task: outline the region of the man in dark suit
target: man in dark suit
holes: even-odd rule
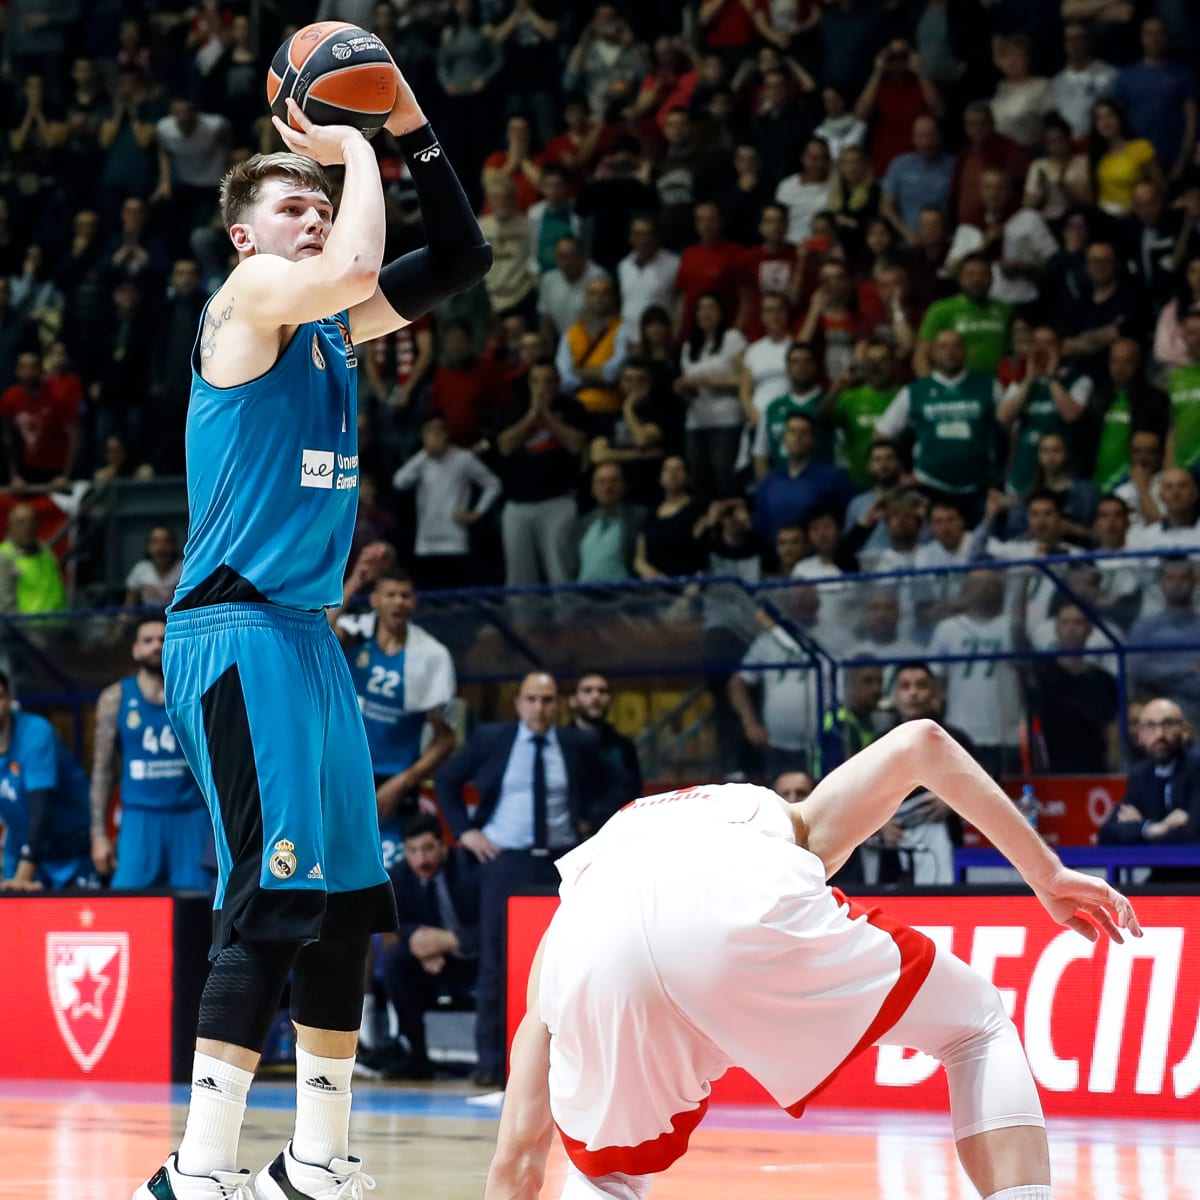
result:
[[[505,1061],[505,944],[508,895],[533,887],[558,888],[554,860],[586,837],[633,796],[623,773],[605,754],[592,734],[570,726],[556,726],[558,695],[555,681],[545,673],[532,673],[521,682],[516,701],[517,721],[482,724],[438,772],[435,783],[439,807],[455,836],[482,864],[481,895],[482,916],[476,1033],[479,1062],[474,1080],[482,1086],[497,1087],[503,1084]],[[477,809],[469,816],[461,792],[472,781],[480,797]]]
[[[1192,733],[1179,705],[1169,699],[1157,698],[1144,705],[1137,726],[1139,740],[1149,758],[1136,764],[1129,772],[1125,796],[1100,829],[1098,839],[1102,844],[1147,845],[1200,841],[1200,761],[1189,750]],[[1153,874],[1154,883],[1196,879],[1193,868],[1157,868]]]
[[[575,727],[594,734],[604,752],[625,772],[631,797],[640,797],[643,793],[643,780],[636,747],[632,740],[618,731],[607,718],[612,702],[611,688],[607,677],[602,672],[592,671],[579,676],[568,702]]]
[[[409,818],[403,829],[403,858],[389,870],[400,924],[395,940],[384,947],[383,976],[388,998],[396,1012],[400,1033],[408,1043],[408,1056],[386,1073],[405,1079],[429,1079],[434,1077],[425,1042],[424,1016],[443,995],[464,996],[472,991],[477,976],[480,933],[480,869],[474,856],[460,847],[447,847],[438,818],[425,812]]]

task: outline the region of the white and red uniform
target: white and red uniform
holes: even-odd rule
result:
[[[934,946],[923,934],[852,904],[826,884],[823,861],[795,843],[792,823],[780,797],[765,787],[725,783],[636,800],[611,819],[594,837],[558,861],[562,902],[547,934],[540,976],[539,1014],[551,1033],[549,1083],[551,1110],[572,1161],[585,1176],[659,1173],[685,1151],[689,1136],[704,1114],[712,1081],[734,1064],[748,1070],[786,1110],[796,1116],[848,1059],[884,1035],[906,1011],[934,963]]]

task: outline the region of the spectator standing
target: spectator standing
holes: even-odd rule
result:
[[[155,469],[163,475],[183,474],[185,465],[185,426],[191,375],[191,350],[205,302],[198,265],[192,259],[180,259],[173,266],[165,298],[155,313],[156,330],[151,350],[148,427],[154,431],[151,448]]]
[[[802,342],[793,342],[788,346],[785,361],[785,391],[777,393],[766,405],[757,423],[752,450],[756,477],[762,479],[770,469],[782,466],[786,457],[783,444],[783,434],[789,415],[799,412],[808,416],[813,425],[816,438],[814,454],[820,461],[833,462],[833,444],[826,415],[826,391],[820,386],[821,368],[812,346]]]
[[[769,403],[788,389],[787,356],[792,340],[790,333],[790,313],[786,297],[776,292],[763,293],[758,324],[763,335],[748,345],[743,355],[740,388],[740,398],[746,421],[756,429]]]
[[[660,306],[670,311],[676,307],[675,283],[680,263],[679,256],[661,247],[656,220],[648,216],[637,216],[631,221],[629,231],[630,253],[618,264],[618,280],[621,297],[621,318],[631,328],[638,328],[644,313],[653,306]]]
[[[958,152],[951,190],[951,213],[954,223],[979,226],[983,222],[982,175],[987,168],[999,168],[1014,182],[1024,179],[1029,163],[1027,154],[1011,139],[997,132],[990,105],[984,101],[976,101],[965,106],[963,118],[966,143]]]
[[[1055,113],[1049,113],[1042,121],[1041,155],[1031,163],[1024,184],[1023,206],[1036,212],[1047,222],[1061,222],[1073,207],[1090,205],[1092,193],[1089,164],[1086,156],[1078,152],[1068,124]]]
[[[1136,288],[1121,277],[1114,247],[1110,243],[1096,241],[1087,247],[1085,261],[1087,284],[1080,298],[1067,307],[1060,320],[1063,334],[1063,357],[1099,383],[1105,382],[1110,348],[1119,338],[1125,337],[1141,343],[1148,327],[1147,304]]]
[[[7,559],[16,575],[16,612],[24,614],[62,611],[68,607],[66,591],[59,563],[52,549],[39,538],[37,512],[30,504],[19,504],[10,511],[6,539],[0,543],[0,557]]]
[[[735,473],[745,418],[739,396],[741,363],[746,346],[744,335],[729,324],[729,311],[720,295],[711,291],[698,297],[695,325],[681,355],[681,375],[673,387],[688,407],[685,422],[686,459],[696,495],[703,501],[730,494],[735,488]]]
[[[578,520],[573,544],[577,547],[578,558],[577,581],[581,583],[607,583],[622,582],[635,578],[635,562],[638,536],[645,521],[645,510],[625,504],[625,485],[622,470],[616,462],[604,462],[595,467],[592,474],[591,493],[596,506]]]
[[[497,370],[475,353],[470,326],[463,322],[453,321],[444,326],[440,341],[440,361],[432,377],[428,413],[444,417],[451,442],[460,447],[471,447],[477,444],[502,391]]]
[[[414,567],[419,586],[430,589],[463,587],[471,584],[469,527],[483,517],[502,493],[500,481],[472,452],[451,444],[447,420],[438,413],[429,413],[422,426],[422,449],[395,472],[392,482],[397,491],[416,489],[417,526],[414,548]]]
[[[726,313],[732,315],[736,310],[744,251],[739,245],[724,238],[720,213],[717,204],[708,202],[695,205],[694,224],[697,242],[682,251],[674,287],[680,294],[681,334],[686,338],[693,328],[697,304],[705,293],[717,293]]]
[[[139,622],[131,652],[138,670],[103,690],[97,702],[91,785],[91,858],[96,869],[116,890],[167,887],[211,891],[213,880],[202,864],[212,841],[212,827],[202,793],[175,738],[165,709],[162,656],[165,622],[160,618]],[[115,849],[108,836],[110,807],[120,758],[121,823]]]
[[[80,443],[79,411],[81,398],[78,391],[55,386],[43,376],[40,356],[34,352],[26,352],[17,357],[16,382],[0,396],[0,417],[3,421],[11,486],[19,490],[26,484],[49,484],[55,488],[66,488],[74,470]]]
[[[633,798],[643,795],[643,780],[637,749],[633,740],[618,731],[608,718],[613,700],[610,681],[604,673],[593,671],[580,675],[568,699],[572,722],[576,728],[592,734],[599,743],[602,750],[626,775],[626,790]]]
[[[745,247],[755,246],[759,231],[760,217],[764,206],[771,203],[775,182],[766,178],[757,148],[747,139],[741,138],[735,146],[733,156],[734,181],[721,192],[719,198],[720,208],[724,216],[727,232],[732,240]]]
[[[1200,257],[1190,257],[1185,264],[1182,273],[1182,281],[1176,276],[1175,281],[1176,293],[1167,303],[1160,314],[1155,329],[1152,357],[1160,366],[1169,370],[1187,362],[1189,357],[1183,326],[1187,313],[1194,308],[1200,309]]]
[[[363,716],[374,777],[384,864],[389,868],[399,859],[405,823],[417,810],[420,786],[431,777],[454,749],[453,708],[458,686],[452,657],[444,645],[411,620],[418,603],[413,579],[400,568],[384,566],[374,578],[369,599],[374,622],[353,633],[341,617],[344,607],[327,614],[345,652]],[[347,598],[359,590],[350,585],[365,582],[370,560],[360,555],[346,589]]]
[[[966,369],[966,348],[962,336],[951,327],[938,331],[929,354],[931,373],[901,388],[877,424],[878,434],[894,439],[911,428],[913,436],[913,475],[922,487],[959,498],[961,503],[978,505],[981,494],[996,477],[994,436],[995,412],[999,399],[999,385],[991,375]]]
[[[501,1087],[504,1079],[505,1017],[506,910],[509,895],[533,885],[552,886],[557,878],[553,860],[592,833],[631,796],[626,777],[603,752],[593,735],[571,726],[554,725],[558,704],[557,685],[548,674],[534,673],[524,678],[516,696],[517,720],[480,725],[436,775],[437,804],[455,837],[481,864],[481,932],[476,1034],[479,1063],[474,1080],[481,1085]],[[472,815],[468,815],[462,788],[473,781],[480,800]]]
[[[928,208],[944,212],[948,206],[955,167],[955,158],[943,150],[940,131],[934,118],[927,114],[916,117],[911,126],[912,150],[898,155],[891,160],[882,179],[880,210],[910,245],[916,242],[920,214]]]
[[[993,41],[993,62],[1002,77],[990,104],[997,132],[1009,138],[1028,152],[1040,144],[1043,118],[1053,107],[1053,86],[1049,79],[1031,76],[1031,45],[1029,39],[1019,34],[996,37]]]
[[[853,486],[843,469],[814,458],[814,422],[807,414],[792,411],[787,417],[783,433],[784,465],[771,468],[760,480],[755,499],[755,526],[764,537],[773,540],[780,527],[803,522],[807,515],[817,508],[832,508],[840,514],[853,495]]]
[[[840,162],[844,150],[848,147],[864,148],[867,138],[867,124],[853,112],[849,111],[845,97],[839,89],[833,86],[828,86],[822,89],[821,97],[824,110],[824,118],[813,131],[814,136],[825,141],[834,162]]]
[[[493,143],[502,111],[498,111],[491,88],[503,67],[503,59],[496,45],[483,31],[475,0],[454,0],[444,24],[436,56],[437,80],[447,100],[447,128],[458,135],[450,149],[454,161],[462,163],[461,173],[473,202],[479,198],[472,178]]]
[[[1089,142],[1089,156],[1095,201],[1104,212],[1116,217],[1124,217],[1130,212],[1134,187],[1139,181],[1146,180],[1162,183],[1163,175],[1152,144],[1148,139],[1136,137],[1123,109],[1114,101],[1102,99],[1093,106]]]
[[[151,605],[166,608],[171,602],[182,571],[182,557],[175,534],[167,525],[152,527],[148,535],[146,547],[146,557],[134,565],[126,580],[125,603],[127,607]]]
[[[704,152],[696,127],[687,109],[677,105],[666,114],[662,135],[665,146],[653,169],[654,184],[660,208],[660,223],[665,244],[674,251],[679,252],[690,242],[694,221],[694,208],[697,198],[697,179]]]
[[[12,303],[12,289],[8,278],[0,274],[0,388],[7,388],[15,382],[17,362],[20,356],[26,353],[36,353],[39,349],[37,328],[33,320]]]
[[[895,356],[891,346],[882,342],[870,342],[861,357],[835,382],[822,403],[829,411],[829,421],[839,434],[847,471],[856,487],[865,488],[873,482],[879,487],[879,481],[871,466],[878,440],[876,425],[899,390],[895,380]],[[893,446],[892,453],[899,474],[899,458]]]
[[[563,236],[554,245],[554,267],[543,275],[540,282],[537,308],[544,336],[555,342],[583,316],[588,286],[593,279],[607,278],[607,273],[597,264],[588,260],[578,239],[573,236]]]
[[[591,21],[584,27],[578,40],[568,55],[563,78],[564,91],[581,93],[587,98],[594,118],[602,119],[616,85],[631,86],[644,76],[649,66],[649,58],[646,47],[637,42],[632,29],[613,4],[598,4],[595,9]]]
[[[157,186],[150,197],[151,204],[164,203],[170,254],[177,258],[189,253],[191,231],[208,225],[214,213],[218,188],[229,164],[230,128],[228,120],[219,114],[198,112],[193,101],[183,96],[172,100],[169,114],[158,121],[155,128],[159,155],[159,174]]]
[[[866,471],[862,485],[866,489],[853,497],[846,509],[844,527],[847,532],[874,509],[877,516],[880,508],[897,490],[903,474],[903,465],[896,443],[891,440],[875,434],[869,444]],[[860,549],[876,552],[883,550],[888,545],[886,527],[883,522],[875,521],[871,523],[871,533]],[[851,478],[858,486],[858,481],[852,472]]]
[[[528,406],[515,399],[497,415],[495,440],[505,485],[506,502],[500,517],[508,587],[566,583],[572,578],[570,539],[577,515],[575,495],[580,478],[581,458],[587,439],[588,414],[576,400],[560,392],[558,371],[552,361],[543,359],[531,365],[528,376]]]
[[[517,207],[525,213],[538,201],[541,167],[535,160],[532,149],[532,129],[529,121],[524,116],[511,116],[506,123],[506,146],[488,156],[484,161],[482,171],[482,184],[485,192],[494,183],[507,177],[515,187]]]
[[[713,501],[702,523],[700,535],[708,550],[708,573],[714,575],[730,575],[749,583],[758,583],[767,577],[771,552],[770,546],[754,529],[749,503],[744,496],[739,496]]]
[[[504,64],[503,80],[510,114],[519,110],[534,126],[539,140],[544,143],[554,135],[558,122],[557,100],[560,78],[560,64],[557,47],[562,7],[556,0],[507,0],[502,4],[490,6],[490,22],[484,29],[485,34],[501,51]]]
[[[1094,57],[1089,32],[1084,23],[1071,21],[1063,26],[1064,67],[1051,79],[1053,107],[1069,126],[1071,137],[1079,141],[1087,136],[1093,107],[1096,101],[1111,94],[1118,75],[1116,68]]]
[[[1159,577],[1159,583],[1165,607],[1159,614],[1140,616],[1130,629],[1126,646],[1139,651],[1130,655],[1130,674],[1136,693],[1145,696],[1168,696],[1177,703],[1192,726],[1200,719],[1200,650],[1187,652],[1180,647],[1200,647],[1200,617],[1195,608],[1196,566],[1186,558],[1170,557],[1163,562]]]
[[[443,996],[469,997],[477,978],[481,923],[479,862],[466,848],[447,846],[439,820],[431,814],[419,813],[406,820],[402,832],[403,855],[388,869],[399,919],[396,933],[383,935],[381,969],[387,998],[396,1014],[398,1030],[408,1049],[398,1062],[382,1061],[385,1077],[427,1081],[435,1076],[428,1054],[424,1018]]]
[[[1171,698],[1158,697],[1143,706],[1137,726],[1137,739],[1148,756],[1133,766],[1128,776],[1125,794],[1099,831],[1098,840],[1101,844],[1130,845],[1150,845],[1200,841],[1200,762],[1189,749],[1193,733],[1182,709]],[[1167,881],[1168,873],[1181,878],[1179,871],[1169,873],[1159,868],[1153,874],[1153,882]],[[1195,879],[1194,872],[1181,877]]]
[[[97,139],[105,157],[98,174],[101,204],[106,213],[116,212],[124,199],[130,196],[149,196],[157,183],[156,132],[152,103],[148,94],[146,68],[133,63],[119,64],[110,104],[103,113]]]
[[[1130,216],[1123,224],[1122,235],[1116,239],[1131,278],[1153,305],[1156,311],[1180,290],[1180,278],[1176,271],[1175,253],[1179,242],[1181,223],[1179,211],[1166,207],[1164,190],[1156,181],[1143,180],[1133,187]]]
[[[629,134],[616,138],[611,152],[603,157],[591,179],[587,181],[577,201],[576,212],[591,224],[591,257],[607,270],[615,272],[618,264],[627,252],[631,219],[638,215],[657,214],[660,208],[658,193],[649,181],[650,163],[643,155],[640,142]]]
[[[638,577],[645,579],[678,578],[702,573],[707,561],[707,552],[694,533],[704,514],[704,508],[689,494],[687,469],[683,460],[676,455],[663,459],[660,481],[663,498],[642,525],[638,538],[634,564]]]
[[[814,292],[806,315],[798,330],[797,340],[812,345],[827,379],[838,379],[849,369],[854,361],[856,348],[866,332],[865,323],[858,309],[855,290],[845,263],[829,260],[820,266],[819,283]]]
[[[1093,393],[1093,382],[1076,368],[1063,366],[1060,340],[1053,326],[1040,326],[1033,331],[1032,347],[1023,379],[1009,386],[995,411],[998,423],[1010,432],[1011,444],[1007,488],[1012,495],[1024,496],[1033,487],[1040,440],[1046,434],[1065,435],[1067,427],[1079,421],[1084,415]],[[1090,526],[1090,514],[1086,522]]]
[[[896,159],[914,147],[916,122],[926,115],[931,120],[942,114],[944,107],[939,89],[923,69],[919,55],[904,41],[892,41],[876,58],[872,74],[855,105],[854,114],[873,126],[870,140],[872,165],[876,177],[883,177]]]
[[[965,366],[970,371],[994,375],[1004,355],[1012,309],[1011,304],[990,298],[992,277],[990,264],[984,254],[968,253],[956,267],[961,294],[934,303],[927,311],[919,329],[913,364],[917,376],[927,376],[931,368],[933,341],[944,331],[953,331],[960,336],[965,352]]]
[[[919,544],[913,557],[916,568],[942,568],[961,565],[971,560],[972,547],[961,508],[950,499],[933,499],[928,508],[929,540]],[[919,639],[927,643],[937,622],[962,611],[959,595],[959,575],[948,572],[928,574],[914,582],[914,630]]]
[[[1191,470],[1200,462],[1200,307],[1188,312],[1183,322],[1183,333],[1189,361],[1173,369],[1168,378],[1168,393],[1171,417],[1171,429],[1168,439],[1168,463]]]
[[[801,158],[800,170],[780,181],[775,193],[775,200],[788,210],[787,241],[799,245],[811,236],[813,218],[816,214],[827,209],[833,185],[832,161],[828,145],[820,138],[810,138],[805,144]]]
[[[0,672],[0,820],[5,827],[3,875],[0,891],[25,891],[71,887],[96,888],[97,880],[89,850],[89,795],[87,778],[62,743],[49,720],[25,710],[14,711],[11,683],[6,673]]]
[[[541,198],[528,209],[531,242],[536,268],[542,276],[557,266],[555,250],[560,239],[566,237],[580,238],[582,223],[576,212],[568,190],[565,170],[555,163],[542,168],[539,184]]]
[[[592,117],[586,99],[578,94],[569,94],[563,98],[562,106],[563,132],[548,139],[540,157],[545,165],[542,176],[550,165],[561,167],[566,176],[568,193],[573,199],[578,196],[581,182],[593,172],[601,157],[611,151],[615,135],[613,126]]]
[[[938,622],[929,647],[930,656],[960,656],[962,661],[931,664],[946,687],[945,722],[964,731],[975,746],[975,757],[995,779],[1016,767],[1023,715],[1017,676],[1010,663],[987,656],[1012,653],[1014,642],[1010,618],[1004,613],[1005,585],[1003,577],[995,571],[973,571],[963,580],[961,596],[962,612]]]
[[[1194,66],[1167,58],[1169,46],[1166,25],[1160,17],[1151,14],[1141,23],[1142,60],[1119,71],[1113,90],[1113,96],[1124,105],[1134,135],[1150,141],[1158,164],[1171,181],[1177,181],[1194,161],[1197,138],[1197,78]]]
[[[574,396],[589,414],[602,416],[618,411],[621,404],[617,383],[621,367],[628,355],[633,331],[621,321],[615,287],[607,273],[592,277],[586,288],[584,309],[581,317],[564,331],[559,340],[555,360],[563,390]]]
[[[650,362],[641,358],[630,358],[623,364],[618,382],[621,399],[621,410],[602,426],[595,417],[589,423],[592,430],[603,429],[604,433],[592,437],[589,454],[593,464],[613,460],[621,465],[630,501],[638,506],[654,506],[661,497],[660,470],[667,454],[678,454],[682,448],[682,409],[675,397],[656,388]]]
[[[492,268],[485,277],[484,284],[493,313],[501,316],[516,311],[532,319],[536,306],[538,277],[531,267],[534,249],[528,215],[518,209],[515,186],[510,179],[498,179],[487,190],[487,200],[491,211],[480,218],[480,226],[485,237],[493,248],[494,259]]]
[[[761,159],[765,178],[773,184],[778,184],[794,166],[797,150],[802,133],[816,122],[809,122],[796,99],[791,94],[787,72],[775,67],[763,73],[761,93],[751,124],[751,134]]]

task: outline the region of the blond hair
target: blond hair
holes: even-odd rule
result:
[[[327,197],[332,198],[330,181],[320,164],[305,156],[289,152],[276,152],[267,154],[257,154],[229,169],[220,186],[220,207],[223,224],[227,230],[247,217],[259,200],[263,182],[271,178],[288,178],[307,190],[323,192]]]

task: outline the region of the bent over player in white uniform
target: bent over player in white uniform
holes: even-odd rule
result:
[[[981,830],[1015,865],[1054,919],[1094,941],[1101,932],[1121,943],[1121,928],[1142,935],[1130,903],[1101,880],[1066,869],[994,783],[939,725],[914,720],[878,740],[823,780],[810,797],[791,805],[764,787],[716,784],[638,800],[620,811],[596,836],[559,860],[562,903],[543,939],[529,979],[527,1012],[513,1043],[511,1073],[485,1200],[535,1200],[556,1125],[571,1160],[563,1200],[597,1197],[642,1200],[655,1175],[681,1156],[706,1107],[711,1082],[732,1066],[742,1066],[796,1117],[849,1058],[875,1042],[907,1046],[938,1057],[946,1069],[958,1155],[974,1185],[988,1200],[1050,1200],[1049,1158],[1040,1101],[1019,1037],[992,984],[913,929],[851,903],[825,883],[857,845],[884,824],[914,787],[928,787]]]

